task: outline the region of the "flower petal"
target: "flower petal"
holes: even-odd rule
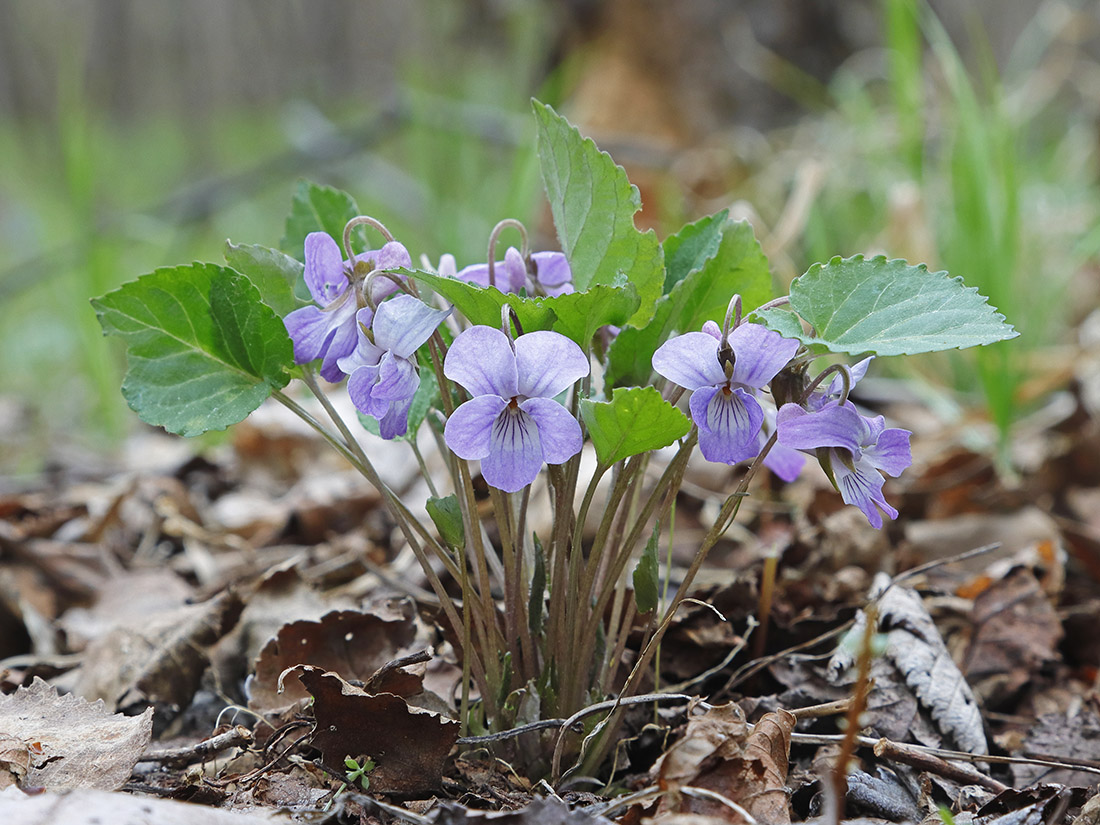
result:
[[[493,424],[508,403],[504,399],[494,395],[481,395],[464,403],[457,408],[448,419],[445,426],[444,436],[447,446],[459,457],[470,460],[483,459],[489,454]]]
[[[849,389],[853,388],[865,376],[871,361],[876,357],[872,355],[862,360],[849,368],[850,374],[850,384]],[[843,390],[843,379],[838,373],[831,380],[826,391],[825,396],[830,399],[838,398]]]
[[[873,527],[880,529],[883,523],[878,508],[891,519],[897,518],[898,512],[885,501],[882,492],[884,477],[865,460],[856,463],[851,470],[843,461],[833,462],[834,476],[843,500],[847,503],[858,507],[866,516]]]
[[[391,402],[402,401],[406,399],[411,399],[419,387],[420,381],[415,365],[410,359],[398,357],[391,353],[386,353],[379,364],[378,375],[378,383],[373,392],[374,397]]]
[[[898,428],[888,428],[883,430],[879,436],[875,445],[863,448],[863,457],[875,467],[890,476],[897,477],[912,464],[912,458],[909,440],[911,435],[910,431]]]
[[[356,347],[350,354],[337,360],[338,366],[342,371],[350,376],[355,369],[362,366],[377,367],[386,350],[375,345],[367,336],[362,328],[371,326],[372,312],[369,307],[363,307],[356,312],[355,321],[357,336]]]
[[[374,407],[373,391],[377,381],[378,368],[374,366],[364,365],[355,368],[348,373],[349,377],[347,387],[349,395],[356,409],[365,414],[372,415]]]
[[[706,460],[720,463],[735,464],[756,456],[759,450],[758,437],[764,418],[763,411],[755,398],[738,388],[727,394],[723,388],[703,388],[693,393],[689,403],[693,418],[698,426],[700,449]]]
[[[391,403],[389,409],[379,420],[379,433],[382,438],[389,440],[406,434],[408,430],[408,414],[412,404],[413,398],[410,394],[408,398]]]
[[[409,358],[429,339],[434,331],[450,313],[452,310],[436,310],[411,295],[402,294],[380,304],[375,315],[372,328],[377,346],[390,351],[402,358]]]
[[[292,311],[285,316],[283,320],[294,347],[294,359],[296,364],[305,364],[320,357],[333,333],[330,323],[333,314],[324,312],[316,306],[310,305]]]
[[[489,283],[488,274],[488,268],[487,264],[474,264],[461,269],[454,275],[457,279],[478,285],[482,287],[488,287]]]
[[[515,341],[515,351],[519,394],[524,396],[551,398],[565,390],[576,381],[590,373],[590,362],[580,347],[569,338],[551,331],[536,331],[519,336]]]
[[[345,375],[338,365],[339,360],[351,354],[356,348],[359,331],[358,326],[355,322],[356,306],[353,301],[349,300],[332,312],[333,319],[330,323],[334,329],[334,333],[324,352],[320,374],[327,381],[334,383],[341,381]]]
[[[566,257],[563,252],[545,251],[531,254],[531,259],[535,267],[535,279],[548,295],[564,294],[563,290],[567,285],[572,293],[572,272]]]
[[[851,405],[839,406],[833,403],[815,412],[808,412],[794,403],[789,403],[782,405],[777,414],[777,429],[779,442],[792,449],[813,451],[820,447],[838,447],[846,449],[853,454],[858,454],[860,450],[859,437],[863,428],[861,417]]]
[[[788,448],[777,442],[772,447],[763,460],[764,465],[783,481],[789,483],[798,478],[806,462],[806,458],[801,452]]]
[[[445,376],[461,385],[473,396],[496,395],[508,400],[518,394],[516,357],[506,336],[499,329],[479,325],[468,328],[458,335],[452,343],[445,358],[444,367]]]
[[[580,451],[583,445],[583,438],[579,423],[567,409],[553,399],[536,397],[527,399],[519,405],[521,409],[533,418],[537,426],[542,450],[542,459],[549,464],[560,464],[570,459]]]
[[[660,346],[654,354],[652,360],[653,369],[662,376],[687,389],[694,390],[708,386],[718,386],[726,381],[725,375],[717,357],[719,342],[705,332],[689,332],[670,339]]]
[[[507,284],[507,292],[517,293],[527,286],[527,271],[525,262],[520,252],[513,247],[508,247],[503,264],[496,264],[494,268],[494,275],[498,285]]]
[[[327,305],[344,292],[348,285],[348,280],[344,272],[342,253],[336,241],[327,232],[312,232],[307,235],[304,242],[304,279],[311,295],[316,302],[323,307]]]
[[[543,454],[536,420],[521,409],[506,408],[497,416],[492,428],[489,455],[482,460],[481,468],[483,477],[488,484],[506,492],[516,492],[531,483],[537,476],[543,464]]]
[[[733,378],[734,382],[758,389],[764,387],[793,357],[801,344],[796,340],[783,338],[781,335],[758,324],[744,323],[735,328],[728,336],[728,342],[735,355]]]
[[[394,241],[389,241],[380,250],[365,252],[356,259],[369,261],[371,270],[392,271],[412,268],[412,260],[406,248],[401,243]],[[371,296],[374,302],[378,304],[401,289],[398,284],[393,278],[380,274],[371,281]],[[403,282],[408,280],[405,276],[398,276],[399,280]]]

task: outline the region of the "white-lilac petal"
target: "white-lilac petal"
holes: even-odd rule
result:
[[[473,396],[492,394],[504,398],[511,398],[518,394],[517,360],[506,335],[498,329],[477,324],[461,332],[451,344],[444,362],[444,374],[450,379],[460,384]]]
[[[795,404],[789,403],[782,405],[777,414],[777,429],[779,442],[792,449],[813,451],[820,447],[838,447],[846,449],[854,454],[858,454],[861,444],[860,437],[864,429],[862,417],[848,403],[842,407],[834,403],[814,412],[809,412]]]
[[[518,394],[523,396],[552,398],[565,390],[576,381],[590,373],[590,364],[580,347],[572,340],[558,333],[550,331],[534,331],[515,338],[515,359],[518,381],[517,386]]]
[[[506,407],[496,418],[491,429],[489,454],[481,461],[482,476],[488,484],[506,492],[516,492],[531,483],[536,477],[543,463],[543,455],[538,427],[534,418],[521,409]]]
[[[374,397],[388,401],[393,402],[405,399],[411,399],[419,387],[420,381],[415,365],[411,359],[399,357],[392,353],[386,353],[379,364],[377,384],[373,392]]]
[[[370,326],[373,314],[369,307],[365,307],[358,310],[355,315],[355,324],[357,336],[355,348],[347,355],[338,359],[338,366],[344,373],[351,375],[355,369],[364,366],[377,367],[385,353],[384,349],[375,345],[365,333],[364,329]]]
[[[389,440],[405,434],[408,430],[408,414],[411,408],[413,398],[411,394],[407,398],[395,401],[389,404],[389,410],[379,418],[379,433],[382,438]]]
[[[722,334],[721,329],[715,320],[706,320],[702,326],[702,331],[712,337],[721,344],[722,340]]]
[[[653,355],[652,362],[653,369],[660,375],[689,390],[697,390],[703,387],[713,387],[726,381],[726,377],[717,356],[719,342],[705,332],[689,332],[670,339],[660,346]]]
[[[446,444],[455,454],[464,459],[471,460],[484,459],[490,452],[492,428],[497,417],[504,411],[508,404],[506,400],[496,395],[487,394],[475,397],[459,406],[448,419],[445,426],[444,435]]]
[[[531,258],[535,268],[535,278],[547,295],[551,297],[574,292],[571,269],[564,253],[549,251],[532,253]]]
[[[735,356],[732,381],[757,389],[763,388],[790,362],[801,344],[796,340],[788,339],[758,324],[745,323],[740,325],[730,332],[727,340]]]
[[[382,303],[375,314],[372,329],[378,346],[403,358],[409,358],[423,345],[452,310],[438,310],[407,294],[401,294]]]
[[[883,523],[879,509],[891,519],[897,518],[898,511],[887,503],[881,491],[885,478],[866,461],[859,461],[851,468],[845,466],[844,462],[833,462],[833,472],[842,498],[846,503],[858,507],[865,515],[872,526],[880,529]]]
[[[735,464],[756,456],[759,450],[758,437],[764,418],[763,412],[755,398],[738,388],[729,393],[723,388],[703,388],[692,394],[689,404],[693,419],[699,428],[700,451],[707,460],[720,463]]]
[[[561,464],[573,457],[582,449],[583,437],[579,423],[567,409],[552,399],[534,397],[521,402],[519,407],[533,419],[537,425],[542,451],[542,460],[549,464]]]
[[[863,447],[863,458],[881,471],[893,477],[897,477],[912,464],[912,460],[910,444],[910,431],[898,428],[887,428],[880,433],[874,445]]]
[[[789,483],[798,478],[806,462],[805,456],[800,452],[776,442],[765,456],[763,462],[768,469],[783,481]]]
[[[327,232],[312,232],[307,235],[304,242],[304,280],[313,299],[321,306],[326,306],[342,294],[349,284],[344,271],[342,254],[336,241]]]
[[[389,408],[389,401],[376,399],[373,392],[377,382],[378,368],[374,366],[360,366],[349,373],[348,384],[348,390],[349,396],[356,408],[363,413],[377,417],[385,414]]]

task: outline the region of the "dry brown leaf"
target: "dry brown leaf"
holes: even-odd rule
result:
[[[975,691],[989,709],[999,709],[1033,678],[1043,666],[1058,659],[1057,646],[1063,634],[1060,620],[1033,573],[1026,568],[1017,567],[1006,577],[994,582],[975,599],[971,615],[974,626],[974,633],[963,664],[963,670]]]
[[[791,822],[786,785],[790,736],[796,717],[782,709],[763,717],[750,734],[742,712],[731,703],[715,707],[689,720],[685,734],[655,765],[660,787],[667,792],[659,804],[656,821],[665,822],[666,818],[683,813],[717,818],[726,823],[743,823],[746,819],[731,807],[717,800],[690,796],[682,791],[685,787],[705,789],[739,805],[758,821],[781,824]]]
[[[103,699],[115,708],[124,709],[147,703],[155,704],[159,718],[170,718],[189,705],[209,662],[207,650],[236,623],[244,604],[235,592],[229,591],[201,604],[187,606],[146,617],[144,624],[117,627],[88,646],[74,692],[86,697]]]
[[[105,823],[124,823],[128,825],[263,825],[267,823],[288,821],[285,817],[254,810],[240,813],[165,799],[99,790],[83,789],[29,796],[13,787],[0,792],[0,822],[22,825],[101,825]]]
[[[431,818],[433,825],[474,825],[479,822],[488,825],[611,825],[611,821],[603,816],[586,812],[582,810],[571,810],[565,802],[552,797],[534,799],[527,805],[519,810],[496,812],[477,811],[449,803],[444,803],[434,809]]]
[[[375,614],[356,611],[332,611],[317,621],[297,621],[284,625],[262,650],[255,666],[255,674],[248,682],[250,707],[261,712],[279,712],[308,697],[307,691],[293,680],[283,679],[280,692],[280,674],[297,665],[311,665],[326,671],[334,671],[347,680],[364,681],[381,667],[400,655],[415,641],[416,627],[410,617],[389,619]],[[405,681],[400,689],[389,688],[390,692],[406,695],[421,690],[422,680]]]
[[[1100,716],[1090,710],[1084,710],[1075,714],[1048,714],[1041,717],[1028,733],[1020,749],[1020,755],[1028,755],[1056,761],[1063,757],[1100,762]],[[1096,786],[1097,774],[1028,764],[1013,764],[1012,771],[1015,786],[1023,787],[1039,783],[1047,784],[1054,783],[1082,787]]]
[[[129,779],[134,766],[152,737],[152,709],[139,716],[129,717],[108,712],[101,702],[91,704],[73,695],[59,696],[55,688],[37,677],[30,687],[0,698],[0,766],[4,768],[5,754],[14,751],[12,759],[7,759],[7,772],[20,779],[22,787],[118,789]],[[13,744],[20,741],[26,749],[27,758],[24,775],[19,778],[17,766],[23,758]]]
[[[351,685],[334,673],[327,673],[317,668],[304,666],[297,669],[298,678],[314,698],[313,709],[316,721],[313,744],[321,750],[324,764],[342,774],[345,770],[344,761],[348,756],[358,759],[368,757],[377,764],[370,774],[370,791],[406,797],[426,796],[439,790],[445,761],[459,734],[459,722],[432,712],[411,707],[401,697],[386,693],[373,695]]]

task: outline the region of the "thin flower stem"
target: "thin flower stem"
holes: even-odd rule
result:
[[[425,481],[433,498],[440,498],[439,492],[435,484],[431,474],[428,470],[426,463],[416,441],[415,435],[408,441],[418,464],[422,477]]]
[[[525,674],[525,665],[519,640],[519,621],[518,594],[516,589],[519,561],[517,557],[510,496],[491,486],[489,490],[501,543],[504,578],[501,584],[504,600],[504,639],[512,655],[514,675]]]

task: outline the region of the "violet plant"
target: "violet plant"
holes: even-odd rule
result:
[[[759,465],[791,481],[810,457],[818,460],[843,497],[877,527],[898,513],[883,495],[884,474],[895,477],[910,464],[909,433],[862,414],[847,396],[870,362],[812,369],[824,355],[902,355],[987,344],[1017,335],[983,298],[956,278],[897,260],[856,256],[813,265],[782,298],[774,298],[768,263],[748,224],[719,213],[690,224],[663,241],[633,225],[640,198],[622,169],[547,105],[534,103],[542,174],[562,252],[530,252],[522,225],[504,220],[492,234],[486,258],[461,270],[444,251],[438,269],[413,269],[410,253],[341,191],[302,182],[294,198],[281,250],[227,244],[226,266],[202,263],[156,270],[92,302],[105,331],[125,338],[130,363],[122,393],[144,421],[186,436],[228,427],[271,396],[308,422],[379,490],[439,602],[465,671],[458,718],[493,731],[535,718],[566,717],[610,694],[636,692],[667,627],[709,552],[731,523]],[[675,594],[661,605],[654,559],[688,461],[697,445],[705,461],[746,465]],[[433,437],[448,467],[445,477],[431,477],[424,521],[383,482],[372,463],[370,437],[339,416],[329,394],[349,392],[365,426],[385,439],[404,438],[419,459],[418,436]],[[648,618],[646,639],[628,674],[618,673],[629,634],[640,614]],[[531,496],[548,496],[554,516],[550,529],[536,536],[526,521]],[[296,378],[319,401],[323,422],[285,389]],[[477,505],[473,481],[479,471],[490,492],[491,514]],[[522,241],[497,260],[499,237],[518,230]],[[585,765],[596,765],[611,738],[605,725],[602,742],[589,749]],[[384,246],[366,253],[365,229],[382,233]],[[586,443],[596,460],[591,474],[581,472]]]

